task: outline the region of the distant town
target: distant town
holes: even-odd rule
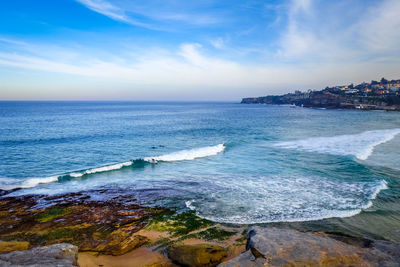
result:
[[[375,110],[400,111],[400,80],[388,80],[383,78],[379,81],[372,80],[370,83],[364,82],[357,85],[352,84],[329,87],[319,91],[311,90],[305,92],[297,91],[296,92],[282,95],[272,95],[260,97],[243,98],[241,103],[250,104],[279,104],[277,105],[287,104],[295,106],[339,109],[352,109]]]

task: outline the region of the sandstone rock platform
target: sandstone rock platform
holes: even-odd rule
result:
[[[368,240],[364,240],[367,242],[344,242],[347,240],[338,240],[332,237],[322,233],[306,233],[297,231],[292,229],[266,228],[256,226],[249,229],[247,237],[247,250],[235,258],[218,265],[222,267],[244,266],[327,266],[400,266],[400,244],[386,241]]]

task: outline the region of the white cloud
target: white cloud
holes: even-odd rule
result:
[[[145,23],[140,22],[131,18],[126,15],[124,10],[104,0],[75,0],[78,2],[84,5],[91,10],[106,16],[114,20],[134,25],[153,29],[154,27]]]
[[[126,53],[111,61],[99,60],[86,54],[80,54],[76,56],[76,61],[69,60],[69,52],[64,58],[62,55],[63,47],[59,53],[45,57],[41,54],[36,55],[31,53],[32,49],[27,50],[31,54],[11,53],[0,53],[0,65],[10,67],[44,72],[44,84],[54,73],[90,78],[81,86],[90,87],[91,83],[96,84],[100,81],[117,84],[123,83],[138,86],[150,86],[152,91],[168,91],[173,92],[168,97],[179,97],[192,90],[196,91],[192,95],[202,96],[206,90],[212,95],[224,95],[228,98],[284,92],[289,90],[313,88],[317,89],[327,85],[345,82],[355,82],[383,75],[389,78],[393,73],[393,65],[371,63],[365,64],[352,63],[345,66],[334,64],[311,64],[299,66],[280,64],[245,64],[208,55],[206,50],[199,44],[187,43],[180,46],[177,50],[165,51],[161,57],[159,53],[153,53],[153,49],[140,51],[132,54]],[[359,72],[360,68],[364,68],[364,72]],[[380,71],[377,76],[376,69]],[[64,86],[60,83],[59,88]],[[181,88],[186,88],[187,92]]]
[[[20,46],[24,46],[29,45],[25,42],[24,42],[17,40],[1,37],[0,38],[0,42],[11,44],[17,45]]]
[[[370,8],[359,22],[356,29],[360,34],[360,41],[364,43],[366,48],[370,51],[381,53],[382,52],[394,52],[392,51],[400,52],[400,1],[396,0],[385,0],[378,5]]]
[[[215,48],[217,49],[221,49],[225,47],[225,40],[223,38],[219,37],[220,38],[217,38],[213,40],[210,41],[211,45]]]
[[[129,22],[129,21],[128,17],[124,14],[124,11],[117,7],[116,7],[108,2],[103,0],[75,0],[77,1],[84,5],[88,8],[94,11],[109,17],[116,20],[124,22]]]
[[[191,42],[178,45],[167,44],[169,48],[142,45],[138,50],[137,44],[132,44],[136,49],[122,49],[116,53],[102,52],[98,46],[96,51],[91,51],[91,47],[83,47],[79,46],[68,49],[68,45],[57,46],[49,44],[33,44],[28,41],[0,38],[1,46],[7,48],[0,52],[0,64],[2,68],[37,71],[44,77],[43,83],[47,82],[54,73],[86,79],[81,88],[89,87],[101,81],[105,81],[109,84],[124,84],[133,88],[144,86],[151,91],[165,91],[171,98],[183,95],[189,91],[193,91],[193,95],[201,96],[206,91],[213,95],[236,97],[253,96],[287,92],[297,89],[318,89],[330,85],[361,82],[379,78],[383,76],[390,79],[400,77],[400,15],[400,2],[396,0],[377,1],[373,6],[359,6],[360,13],[354,15],[349,10],[356,3],[362,4],[361,0],[334,2],[324,2],[325,6],[318,5],[319,1],[305,0],[292,1],[286,7],[285,14],[277,14],[288,21],[280,37],[273,46],[251,48],[252,42],[241,42],[241,47],[235,46],[229,38],[229,47],[222,37],[207,41],[207,45]],[[122,9],[101,0],[77,0],[94,10],[117,20],[129,23],[130,19]],[[22,78],[14,82],[21,86],[29,86]],[[0,83],[1,89],[8,80],[3,78]],[[209,44],[218,49],[206,50]],[[178,20],[187,17],[167,18]],[[260,57],[255,60],[249,56]],[[150,16],[154,15],[138,10]],[[278,8],[281,13],[283,8]]]
[[[361,1],[326,2],[322,4],[316,1],[308,0],[291,0],[286,9],[287,25],[280,38],[277,54],[281,60],[299,62],[346,63],[365,60],[374,61],[387,57],[392,57],[400,52],[400,15],[400,2],[396,0],[387,0],[379,1],[372,5],[367,6]],[[358,12],[349,12],[350,9],[358,10]]]
[[[74,0],[82,4],[91,10],[106,16],[114,20],[137,26],[155,30],[171,31],[166,26],[155,26],[158,24],[169,21],[174,22],[182,22],[187,24],[200,25],[208,25],[215,24],[221,21],[221,19],[214,15],[210,14],[203,14],[195,10],[193,11],[187,10],[179,11],[180,6],[175,4],[172,2],[160,3],[148,1],[133,2],[117,2],[112,4],[106,0]],[[134,19],[134,15],[140,15],[137,17],[143,17],[152,22],[145,23],[138,19]]]

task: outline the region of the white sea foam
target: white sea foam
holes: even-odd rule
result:
[[[287,149],[291,149],[302,150],[311,152],[324,153],[338,155],[351,155],[361,160],[367,160],[372,154],[375,147],[391,140],[400,133],[400,128],[395,129],[366,131],[359,134],[347,135],[342,135],[330,137],[322,137],[310,138],[293,141],[282,142],[275,144],[275,146]]]
[[[218,144],[218,145],[199,148],[187,150],[184,150],[176,152],[169,154],[153,157],[148,157],[144,158],[144,160],[152,163],[156,163],[159,161],[170,162],[174,161],[193,160],[197,158],[201,158],[216,155],[221,152],[222,152],[226,149],[224,144]]]
[[[62,177],[69,176],[73,178],[79,178],[83,176],[92,174],[117,170],[133,165],[136,162],[132,160],[126,162],[104,166],[85,170],[68,173],[63,175],[39,178],[32,178],[25,180],[21,181],[20,179],[12,179],[2,178],[1,180],[0,189],[5,190],[10,190],[18,188],[30,188],[35,187],[41,184],[45,184],[55,182],[57,182],[61,176]],[[148,157],[143,160],[148,162],[155,163],[159,161],[174,161],[191,160],[204,157],[211,156],[215,155],[221,152],[225,149],[225,144],[220,144],[215,146],[211,146],[188,150],[184,150],[160,156],[154,157]]]
[[[16,179],[7,179],[1,178],[2,185],[1,183],[0,188],[0,189],[5,190],[10,190],[18,188],[31,188],[37,186],[41,184],[45,184],[54,182],[58,181],[58,176],[50,176],[52,177],[34,178],[30,178],[26,180]]]
[[[384,180],[382,180],[379,186],[377,186],[375,191],[371,196],[371,200],[377,199],[376,198],[381,191],[384,190],[388,189],[387,182]],[[371,205],[372,207],[372,202]]]
[[[55,182],[59,181],[58,180],[58,176],[50,176],[52,177],[38,178],[33,178],[23,181],[19,187],[22,188],[29,188],[34,187],[40,184],[45,184]]]
[[[21,181],[21,179],[14,179],[11,181],[5,181],[2,177],[1,182],[4,183],[0,185],[0,189],[5,190],[10,190],[18,188],[30,188],[35,187],[42,184],[57,182],[61,176],[62,177],[69,176],[73,178],[77,178],[81,177],[85,175],[104,172],[121,169],[121,168],[129,166],[133,164],[133,161],[130,161],[122,163],[116,164],[95,168],[86,170],[73,172],[62,175],[56,176],[36,178],[30,178],[26,180]]]
[[[297,177],[281,175],[273,176],[258,176],[248,177],[245,183],[237,177],[209,178],[206,186],[201,186],[197,194],[191,195],[185,203],[186,207],[195,211],[200,217],[217,222],[226,223],[248,224],[259,223],[310,221],[336,217],[351,217],[372,206],[372,201],[378,196],[379,192],[388,188],[385,180],[372,181],[354,181],[314,176]]]
[[[124,167],[130,166],[135,162],[131,161],[127,161],[129,162],[120,163],[106,166],[95,168],[77,172],[73,172],[69,174],[68,175],[72,177],[77,178],[81,177],[85,175],[103,172],[111,171],[121,169]]]

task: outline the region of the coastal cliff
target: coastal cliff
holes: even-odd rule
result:
[[[317,91],[305,93],[293,93],[282,95],[274,95],[261,97],[247,98],[242,99],[241,103],[248,104],[275,104],[280,105],[285,104],[308,107],[312,107],[338,109],[356,109],[379,110],[393,110],[400,111],[400,96],[396,95],[375,96],[343,95],[324,90],[322,91]]]

